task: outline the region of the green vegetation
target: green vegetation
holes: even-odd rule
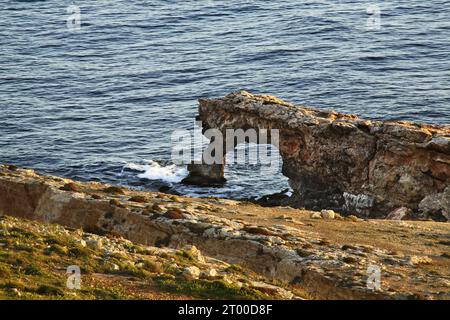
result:
[[[245,270],[239,265],[233,264],[229,266],[228,266],[226,270],[228,272],[233,272],[243,274],[245,273]]]
[[[179,250],[181,251],[177,251],[177,253],[176,253],[178,257],[179,262],[191,262],[195,261],[195,258],[192,253],[185,250]]]
[[[7,217],[0,217],[0,299],[86,299],[119,298],[117,290],[84,289],[75,292],[66,288],[67,276],[65,272],[68,265],[79,265],[93,272],[101,271],[103,267],[98,257],[99,253],[76,244],[74,237],[58,232],[57,226],[46,226],[47,232],[41,235],[31,229],[37,228],[38,224],[31,222],[23,222],[19,220]],[[8,224],[20,224],[21,228],[16,226],[8,228]]]
[[[178,281],[175,277],[165,276],[160,276],[155,279],[155,281],[162,290],[166,290],[170,292],[177,293],[187,294],[193,297],[203,299],[207,298],[212,299],[257,300],[268,298],[261,293],[262,292],[247,288],[239,288],[238,286],[232,285],[220,280],[212,281],[204,280],[182,281]]]
[[[99,240],[106,241],[113,241],[118,250],[106,253],[102,246],[89,245],[81,238],[93,236],[74,229],[68,230],[59,226],[43,224],[0,215],[0,299],[129,299],[150,298],[159,294],[164,297],[171,296],[175,297],[179,296],[209,299],[262,299],[271,297],[258,291],[220,280],[186,280],[181,277],[183,268],[200,264],[191,253],[184,250],[161,252],[123,240],[109,240],[105,237]],[[81,290],[71,290],[66,287],[68,276],[67,267],[73,265],[80,266],[82,275]],[[242,278],[247,271],[238,266],[233,265],[223,270],[228,273]]]

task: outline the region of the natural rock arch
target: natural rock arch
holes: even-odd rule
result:
[[[329,208],[363,216],[384,217],[391,211],[400,207],[405,207],[410,209],[414,217],[418,217],[419,212],[440,218],[449,218],[450,210],[446,201],[440,201],[441,207],[428,208],[424,203],[433,203],[433,197],[439,200],[450,198],[450,126],[418,124],[409,122],[379,121],[361,120],[356,115],[344,114],[333,111],[324,111],[302,106],[297,106],[274,97],[265,95],[254,95],[245,91],[239,91],[218,99],[200,99],[198,120],[202,121],[203,131],[213,128],[223,132],[229,129],[279,130],[279,149],[283,162],[283,174],[289,178],[289,183],[294,191],[291,201],[292,205],[314,209]],[[196,183],[224,182],[223,164],[209,165],[192,163],[189,167],[190,174],[185,182]]]

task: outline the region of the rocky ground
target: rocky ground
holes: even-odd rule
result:
[[[109,236],[103,236],[87,233],[80,229],[72,229],[5,216],[1,216],[0,224],[0,299],[183,299],[203,298],[208,299],[291,299],[296,297],[292,292],[270,283],[256,274],[241,267],[203,256],[197,248],[189,245],[179,250],[136,245],[126,239]],[[80,266],[81,276],[80,290],[67,288],[67,282],[70,275],[66,268],[72,265]]]
[[[117,298],[122,297],[160,299],[187,298],[244,298],[373,299],[450,299],[450,224],[431,221],[364,220],[352,215],[344,217],[333,211],[314,212],[286,207],[265,208],[254,204],[214,198],[202,199],[139,191],[96,183],[82,183],[57,177],[42,176],[33,171],[9,166],[0,166],[0,214],[14,216],[74,228],[70,229],[9,218],[2,219],[0,244],[2,281],[2,296],[11,297],[40,298],[48,285],[56,297]],[[76,293],[63,289],[66,265],[78,263],[85,266],[88,287]],[[381,268],[381,284],[379,290],[367,287],[368,271],[375,267]],[[33,261],[42,275],[27,275],[25,269]],[[59,241],[47,240],[51,236],[66,239]],[[121,258],[115,256],[116,250]]]

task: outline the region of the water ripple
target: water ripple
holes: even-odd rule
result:
[[[170,169],[171,134],[176,128],[193,128],[198,97],[219,96],[243,88],[259,93],[272,93],[288,100],[321,108],[330,108],[371,118],[450,123],[450,2],[442,0],[381,2],[381,30],[367,30],[367,7],[373,1],[293,1],[273,2],[229,0],[220,2],[189,0],[169,3],[161,0],[76,1],[81,9],[81,31],[70,32],[66,25],[68,1],[4,0],[0,5],[3,14],[0,24],[0,147],[2,151],[0,161],[36,168],[42,172],[78,178],[126,184],[147,189],[157,189],[168,182],[138,178],[140,173],[123,167],[128,163],[144,164],[152,160]],[[226,171],[230,183],[223,189],[201,189],[174,184],[176,191],[199,195],[254,196],[283,189],[288,185],[280,172],[268,174],[255,167],[229,166]]]

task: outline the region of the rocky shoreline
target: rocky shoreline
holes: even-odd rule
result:
[[[284,290],[303,293],[295,295],[313,299],[450,299],[450,256],[448,256],[450,224],[430,221],[396,221],[361,219],[354,215],[344,217],[331,210],[319,212],[283,207],[264,208],[255,204],[215,198],[200,199],[150,192],[143,192],[96,182],[84,183],[58,177],[40,175],[32,170],[5,165],[0,165],[0,214],[47,223],[53,223],[72,228],[81,228],[86,232],[104,236],[108,235],[124,238],[136,244],[162,248],[180,249],[190,245],[199,249],[204,256],[249,268],[263,279],[280,282]],[[367,288],[368,270],[372,265],[381,268],[381,286],[378,291]]]

